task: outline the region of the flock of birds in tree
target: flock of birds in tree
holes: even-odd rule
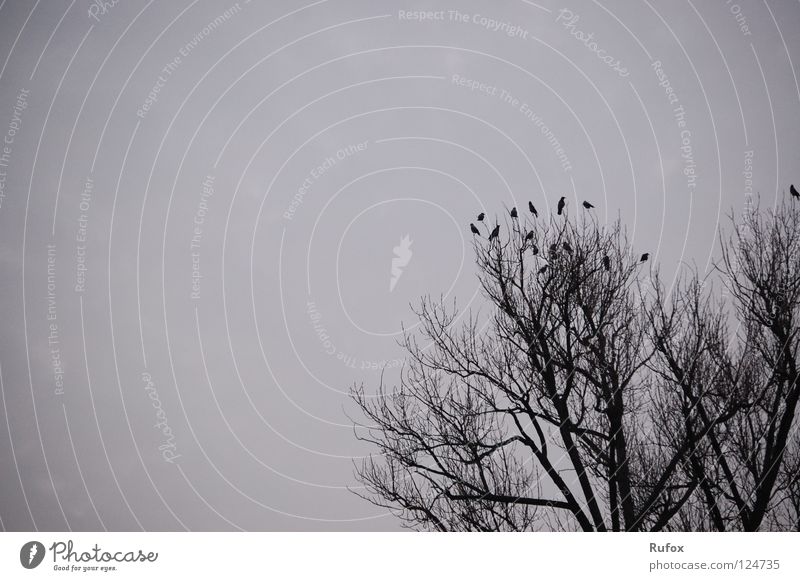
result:
[[[525,237],[525,243],[531,243],[532,253],[535,255],[539,254],[539,250],[537,246],[531,242],[534,236],[534,231],[529,231]],[[562,196],[557,203],[557,215],[563,215],[563,211],[566,205],[565,196]],[[490,233],[488,239],[491,242],[499,236],[500,229],[500,225],[498,223]],[[611,260],[609,256],[605,255],[602,259],[603,266],[606,271],[610,271],[611,267]],[[538,217],[538,212],[533,203],[529,201],[528,206],[529,211],[534,217]],[[470,229],[473,235],[481,236],[480,231],[474,223],[470,223]],[[568,242],[564,241],[562,244],[563,249],[570,255],[574,252]],[[518,212],[516,207],[513,207],[510,212],[511,219],[518,219]],[[552,256],[558,253],[558,249],[556,244],[552,244],[549,249]],[[582,206],[587,210],[593,209],[594,205],[587,201],[583,201]],[[640,256],[640,262],[646,262],[649,258],[650,254],[646,252]],[[800,193],[791,186],[790,191],[792,196],[800,198]],[[482,212],[477,215],[477,221],[483,222],[486,214]],[[547,264],[538,270],[539,274],[543,274],[548,269]]]
[[[533,255],[539,255],[539,250],[536,245],[532,243],[534,236],[534,231],[529,231],[525,237],[525,242],[530,243]],[[499,237],[500,225],[497,223],[490,233],[488,239],[490,242]],[[562,215],[566,204],[564,195],[557,202],[557,214]],[[611,259],[606,254],[602,259],[603,266],[606,271],[610,271],[611,267]],[[790,184],[789,192],[793,199],[800,199],[800,194],[793,184]],[[528,206],[529,211],[534,217],[538,217],[538,212],[533,203],[529,201]],[[574,252],[568,242],[564,241],[562,244],[564,251],[571,255]],[[473,235],[481,236],[480,231],[474,223],[470,223],[470,229]],[[549,249],[551,256],[556,255],[558,251],[557,244],[552,244]],[[516,207],[513,207],[510,212],[511,219],[518,219],[518,212]],[[583,201],[582,206],[587,210],[593,209],[594,205],[587,201]],[[646,252],[640,256],[640,262],[643,263],[649,259],[650,254]],[[485,212],[480,212],[477,217],[477,221],[483,222],[485,218]],[[543,274],[548,269],[547,264],[539,269],[539,274]]]

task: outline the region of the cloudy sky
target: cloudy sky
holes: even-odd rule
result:
[[[415,328],[411,305],[423,294],[443,295],[463,309],[480,308],[468,223],[482,210],[492,219],[530,200],[546,213],[563,194],[574,216],[582,199],[592,200],[599,221],[623,218],[636,252],[650,251],[668,284],[687,264],[706,272],[717,255],[719,230],[757,194],[771,207],[800,176],[800,4],[797,0],[597,2],[328,0],[251,2],[174,1],[3,0],[0,4],[0,445],[0,525],[7,530],[397,530],[396,518],[358,498],[353,464],[372,450],[355,438],[356,409],[347,394],[352,385],[394,379],[404,356],[397,343],[402,327]]]

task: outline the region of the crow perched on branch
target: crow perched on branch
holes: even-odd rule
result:
[[[649,257],[649,253],[646,252],[641,255],[640,262],[645,262],[647,261]]]
[[[517,210],[514,206],[510,212],[511,219],[512,218],[517,218],[518,216]]]
[[[481,212],[477,217],[477,221],[483,221],[485,217],[485,213]]]
[[[582,204],[585,209],[590,209],[594,208],[594,205],[587,201],[583,201]]]
[[[790,187],[790,194],[795,198],[800,198],[800,194],[797,190],[793,184],[791,184]]]
[[[470,223],[470,228],[473,235],[477,235],[480,236],[480,232],[476,226],[472,223]]]
[[[534,205],[529,200],[528,205],[529,210],[534,216],[538,217],[538,213]]]
[[[565,198],[566,197],[562,196],[559,201],[557,207],[557,211],[558,215],[562,215],[563,210],[565,206]]]
[[[490,241],[498,237],[500,229],[500,225],[496,225],[496,227],[494,228],[490,234],[489,239]]]

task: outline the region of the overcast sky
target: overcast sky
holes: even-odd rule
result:
[[[389,383],[404,357],[397,343],[402,325],[414,329],[410,307],[422,294],[444,295],[464,310],[481,306],[468,226],[481,210],[493,218],[532,200],[543,214],[564,194],[573,216],[583,198],[593,201],[599,220],[624,219],[636,252],[650,251],[669,285],[682,263],[706,271],[717,254],[718,229],[756,193],[771,207],[800,176],[800,5],[797,0],[600,2],[319,0],[271,2],[7,0],[0,3],[0,375],[0,523],[5,530],[397,530],[397,519],[357,497],[353,463],[372,450],[354,437],[355,408],[346,393],[357,382],[374,391],[383,367]]]

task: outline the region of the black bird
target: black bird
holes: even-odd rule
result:
[[[545,273],[548,267],[549,266],[545,265],[538,270],[538,274],[542,274]]]
[[[557,211],[558,215],[562,215],[563,210],[565,206],[565,198],[566,197],[562,196],[559,201],[557,207]]]
[[[470,228],[473,235],[477,235],[480,236],[480,232],[476,226],[472,223],[470,223]]]
[[[534,216],[538,217],[538,213],[534,205],[529,200],[528,205],[529,210]]]
[[[500,229],[500,225],[496,225],[496,227],[494,228],[490,234],[489,239],[490,241],[498,237]]]
[[[556,244],[551,244],[549,248],[550,253],[554,255],[557,254],[557,248]]]
[[[594,208],[593,204],[587,201],[583,201],[583,203],[582,204],[585,209],[590,209]]]
[[[481,214],[480,212],[477,218],[477,221],[483,221],[485,217],[485,215],[482,211]]]
[[[563,247],[567,252],[571,254],[572,253],[572,249],[568,242],[564,241],[563,243]]]
[[[539,251],[538,247],[534,244],[532,246],[532,254],[534,255],[538,255]]]
[[[510,213],[510,216],[513,218],[517,218],[518,216],[517,210],[516,207],[513,207]]]
[[[793,197],[798,198],[800,198],[800,195],[794,185],[790,185],[790,193]]]
[[[641,255],[640,262],[645,262],[647,261],[649,257],[649,253],[644,253]]]
[[[526,235],[525,240],[528,241],[532,240],[534,236],[534,232],[532,231],[531,231]]]
[[[610,259],[606,254],[602,259],[603,265],[606,271],[610,271],[611,263]]]

